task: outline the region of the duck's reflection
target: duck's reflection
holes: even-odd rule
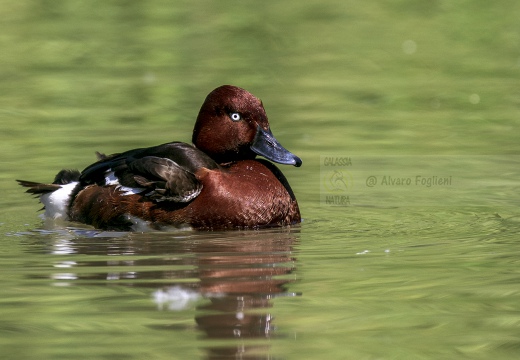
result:
[[[62,236],[51,244],[50,251],[56,254],[70,254],[99,255],[92,257],[76,257],[83,260],[72,261],[68,259],[55,264],[61,270],[52,274],[58,285],[72,285],[78,282],[112,285],[124,285],[152,287],[153,297],[160,310],[182,310],[196,304],[195,322],[206,339],[219,339],[218,346],[206,346],[207,358],[242,358],[250,355],[261,358],[268,356],[268,345],[255,344],[251,346],[241,339],[271,338],[276,335],[272,314],[268,310],[273,306],[271,299],[280,296],[297,296],[287,290],[287,285],[295,279],[295,246],[299,235],[299,229],[241,232],[203,233],[179,233],[118,234],[114,237],[106,237],[107,233],[84,233],[77,229],[69,232],[71,239]],[[180,331],[174,327],[153,327],[173,331]],[[92,271],[73,271],[80,268],[87,268]],[[231,342],[221,342],[225,339],[235,339]],[[107,255],[112,257],[106,260]]]
[[[295,279],[289,275],[294,271],[294,261],[292,247],[295,238],[285,235],[284,236],[251,238],[219,245],[217,253],[210,251],[204,254],[199,253],[199,266],[200,288],[203,293],[219,295],[210,298],[210,303],[198,308],[204,312],[196,316],[197,325],[211,338],[248,338],[271,337],[275,334],[272,316],[264,311],[251,311],[255,309],[266,309],[272,306],[270,299],[276,296],[285,295],[294,295],[287,292],[286,285]]]

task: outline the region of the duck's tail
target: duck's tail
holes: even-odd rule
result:
[[[61,186],[62,185],[54,184],[48,184],[29,181],[23,180],[15,180],[22,186],[28,188],[26,191],[28,193],[38,195],[46,194],[58,190]]]
[[[80,173],[78,170],[72,170],[64,169],[59,172],[54,179],[53,183],[49,184],[35,182],[23,180],[15,180],[22,186],[28,188],[26,192],[40,197],[40,202],[44,205],[45,217],[50,218],[62,218],[66,220],[68,218],[67,214],[72,192],[78,184]]]
[[[30,188],[25,192],[38,195],[44,194],[58,190],[62,185],[70,184],[70,183],[79,181],[80,175],[81,175],[79,171],[74,169],[63,169],[56,175],[54,181],[50,184],[41,183],[23,180],[16,180],[21,186]]]

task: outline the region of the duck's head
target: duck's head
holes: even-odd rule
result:
[[[271,132],[267,116],[261,101],[246,90],[230,85],[224,85],[213,90],[206,98],[200,110],[194,129],[192,141],[195,146],[219,163],[225,163],[254,158],[257,154],[277,163],[291,165],[299,167],[302,163],[301,159],[287,150],[279,143]]]

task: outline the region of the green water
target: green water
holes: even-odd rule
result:
[[[3,195],[0,210],[0,270],[2,274],[0,305],[0,345],[3,359],[173,359],[207,358],[312,359],[516,359],[520,353],[519,185],[520,65],[520,4],[516,1],[289,1],[281,2],[235,1],[54,1],[2,0],[0,28],[0,182]],[[282,167],[298,198],[304,222],[294,228],[250,232],[104,233],[76,224],[44,224],[38,217],[39,204],[14,183],[14,178],[49,182],[61,168],[84,168],[95,160],[94,151],[109,153],[176,140],[189,141],[196,113],[208,92],[223,83],[244,87],[263,100],[275,135],[284,146],[304,160],[302,168]],[[450,178],[452,182],[429,187],[411,184],[417,178]],[[329,166],[324,163],[327,158],[350,158],[351,164]],[[377,186],[365,187],[371,175],[377,180]],[[389,179],[405,179],[402,186]]]

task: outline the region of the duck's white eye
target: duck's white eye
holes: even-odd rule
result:
[[[233,112],[235,113],[230,113],[229,115],[231,119],[231,120],[236,121],[242,120],[240,119],[242,118],[241,115],[239,113]]]

